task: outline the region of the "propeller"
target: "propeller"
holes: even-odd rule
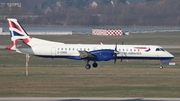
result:
[[[117,42],[115,45],[114,58],[114,65],[116,62],[117,58],[117,54],[119,54],[119,52],[117,50]]]
[[[116,62],[117,58],[117,54],[119,54],[119,51],[117,51],[117,41],[115,45],[114,58],[114,65]],[[123,40],[122,42],[122,46],[124,44]],[[121,59],[121,63],[122,61],[124,59]]]

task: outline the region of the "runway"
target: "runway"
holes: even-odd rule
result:
[[[0,50],[5,50],[6,48],[6,46],[4,45],[0,45]]]
[[[101,97],[8,97],[10,98],[6,97],[2,97],[1,96],[0,101],[180,101],[180,98],[117,98]]]
[[[168,48],[173,49],[180,49],[180,45],[162,45],[160,46],[166,49],[170,49]]]

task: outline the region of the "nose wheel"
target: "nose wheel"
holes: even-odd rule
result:
[[[161,60],[160,63],[160,67],[158,68],[163,69],[163,64]]]
[[[161,69],[163,69],[163,66],[158,67]]]

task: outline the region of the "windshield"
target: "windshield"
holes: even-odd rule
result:
[[[156,48],[156,51],[165,51],[165,49],[161,48]]]

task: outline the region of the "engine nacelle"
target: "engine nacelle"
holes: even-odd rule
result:
[[[110,60],[114,58],[114,50],[109,49],[105,49],[103,50],[99,50],[91,51],[90,53],[96,57],[93,59],[97,59],[93,61],[106,61]]]

